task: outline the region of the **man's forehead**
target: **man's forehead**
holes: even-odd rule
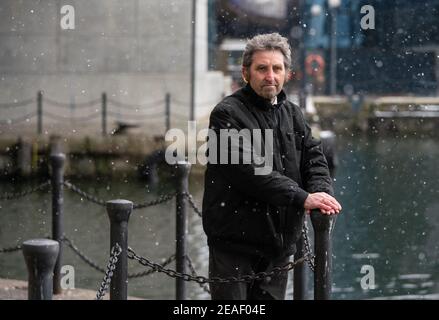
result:
[[[282,64],[284,63],[284,59],[283,55],[280,51],[276,50],[265,50],[263,51],[256,51],[253,55],[252,64],[258,64],[256,65],[267,64]]]

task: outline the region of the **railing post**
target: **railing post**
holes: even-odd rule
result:
[[[61,283],[61,271],[63,251],[62,243],[64,235],[63,199],[63,189],[64,171],[65,155],[61,153],[55,153],[50,155],[51,166],[52,170],[51,178],[52,192],[52,239],[59,242],[59,254],[54,268],[53,293],[58,294],[62,292]]]
[[[295,266],[294,270],[294,274],[293,283],[294,287],[293,296],[294,300],[305,300],[306,298],[307,279],[306,268],[306,264],[305,262]],[[294,256],[294,261],[296,261],[304,256],[304,240],[302,235],[298,241],[297,240],[296,247],[296,252]]]
[[[118,199],[116,200],[107,201],[106,205],[107,211],[110,221],[110,251],[117,243],[121,247],[122,251],[118,258],[113,276],[111,280],[110,293],[110,300],[127,300],[128,288],[128,263],[127,259],[128,237],[128,221],[133,208],[133,203],[130,201]]]
[[[105,136],[106,136],[107,132],[107,96],[105,92],[103,93],[102,94],[102,98],[101,102],[102,106],[102,135]]]
[[[47,239],[31,239],[23,242],[22,249],[28,271],[28,300],[52,300],[53,276],[53,272],[59,249],[59,242]]]
[[[41,90],[37,92],[37,132],[38,134],[42,134],[42,129],[43,123],[42,125],[43,109],[42,111],[43,105],[43,94]]]
[[[186,253],[187,251],[186,241],[187,227],[187,200],[185,194],[188,194],[188,179],[191,165],[189,162],[179,161],[176,166],[177,172],[176,176],[177,180],[176,217],[176,271],[180,273],[187,273]],[[176,278],[176,300],[186,300],[186,282],[180,278]]]
[[[332,281],[332,249],[331,234],[335,224],[336,216],[323,214],[318,210],[312,210],[311,215],[311,219],[314,230],[315,238],[315,260],[314,283],[314,300],[329,300],[331,295]]]
[[[168,93],[166,93],[165,98],[165,121],[166,131],[167,133],[170,129],[170,94]]]

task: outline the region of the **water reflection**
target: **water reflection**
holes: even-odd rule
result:
[[[357,299],[383,297],[410,298],[417,297],[436,298],[439,291],[439,270],[438,266],[439,222],[437,215],[439,208],[439,174],[437,167],[439,152],[438,143],[432,140],[385,138],[348,137],[339,139],[338,144],[340,164],[335,181],[336,194],[345,211],[338,217],[333,237],[334,256],[333,299]],[[88,256],[102,266],[106,266],[109,250],[109,222],[105,208],[93,204],[66,189],[65,194],[65,230],[67,235]],[[134,211],[129,222],[129,245],[139,254],[155,262],[161,263],[175,252],[175,199],[155,207]],[[49,192],[38,192],[18,201],[0,202],[0,247],[12,246],[26,239],[48,235],[51,227],[51,201]],[[98,179],[94,181],[71,181],[86,191],[103,199],[125,198],[137,203],[154,199],[172,189],[171,183],[162,183],[156,191],[149,191],[144,182],[124,179],[105,181]],[[129,294],[150,299],[175,299],[175,280],[161,273],[156,273],[147,277],[129,280]],[[198,274],[207,276],[208,254],[206,239],[201,226],[201,218],[191,211],[189,217],[188,240],[189,255]],[[74,266],[76,286],[97,290],[103,276],[80,260],[69,248],[65,248],[64,263]],[[0,277],[26,279],[26,269],[21,253],[0,254]],[[201,206],[203,183],[202,176],[191,176],[190,189],[196,203]],[[209,299],[209,295],[196,283],[188,283],[189,299]],[[364,290],[361,286],[363,278],[371,275],[370,271],[361,273],[363,266],[372,266],[375,277],[375,289]],[[25,190],[30,186],[17,184],[13,186],[1,184],[0,192]],[[145,270],[137,262],[129,261],[129,273]],[[312,280],[309,274],[309,288],[308,299],[312,297]],[[292,282],[288,288],[288,298],[292,298]],[[162,181],[169,181],[162,172]]]

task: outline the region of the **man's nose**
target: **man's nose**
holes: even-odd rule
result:
[[[268,69],[265,76],[266,81],[273,81],[274,79],[274,73],[272,69]]]

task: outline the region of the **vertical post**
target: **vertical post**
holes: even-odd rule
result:
[[[190,120],[193,121],[195,120],[195,64],[196,56],[195,58],[196,52],[196,4],[197,0],[192,0],[191,26],[191,68],[190,78],[191,84],[190,82],[191,87],[190,98]]]
[[[32,145],[27,141],[26,141],[20,137],[17,146],[17,153],[16,162],[17,160],[16,166],[17,172],[20,177],[27,177],[31,175],[32,169]]]
[[[166,93],[165,98],[165,123],[166,131],[167,133],[170,129],[170,94],[168,93]]]
[[[105,92],[103,93],[102,94],[102,102],[101,100],[102,108],[102,135],[105,136],[106,136],[107,132],[107,96]]]
[[[22,247],[24,256],[28,271],[28,300],[52,300],[53,274],[54,267],[56,262],[59,250],[59,243],[55,241],[47,239],[34,239],[30,240],[24,241]]]
[[[185,260],[187,249],[186,243],[187,225],[187,200],[184,193],[188,193],[188,179],[191,165],[189,162],[179,161],[176,166],[177,172],[177,184],[176,215],[176,271],[180,273],[187,273],[187,264]],[[186,283],[183,279],[177,278],[176,281],[176,300],[186,300]]]
[[[111,282],[110,291],[110,300],[127,300],[128,288],[128,267],[127,263],[128,233],[128,221],[133,208],[133,203],[130,201],[118,199],[109,201],[106,204],[107,211],[110,221],[110,249],[117,244],[119,244],[122,250],[121,254],[119,255]]]
[[[59,242],[59,254],[54,268],[53,291],[56,295],[62,292],[61,283],[61,272],[63,249],[62,242],[64,235],[63,201],[63,187],[65,155],[61,153],[51,154],[50,158],[52,170],[51,180],[52,190],[52,239]]]
[[[314,296],[315,300],[329,300],[331,295],[332,279],[332,245],[330,237],[335,224],[335,215],[325,215],[320,212],[320,210],[312,210],[311,215],[311,219],[315,235],[315,260],[314,283]]]
[[[37,92],[37,132],[38,134],[42,134],[42,130],[43,122],[42,124],[43,108],[43,94],[41,90]]]
[[[341,2],[338,1],[333,0],[329,2],[330,12],[331,26],[330,33],[331,31],[330,38],[330,95],[335,95],[337,86],[336,84],[337,80],[337,74],[336,76],[337,70],[337,9]]]
[[[306,300],[306,289],[307,285],[306,272],[306,263],[301,263],[294,268],[294,276],[293,281],[294,287],[293,296],[294,300]],[[298,241],[297,240],[296,247],[297,250],[294,256],[294,260],[296,261],[304,256],[304,240],[302,235]]]
[[[299,96],[299,105],[302,110],[306,110],[307,88],[307,77],[305,65],[306,55],[306,39],[307,31],[304,26],[307,23],[306,18],[306,5],[305,0],[301,0],[299,4],[300,15],[300,19],[301,37],[299,40],[299,61],[301,73],[300,85]]]

